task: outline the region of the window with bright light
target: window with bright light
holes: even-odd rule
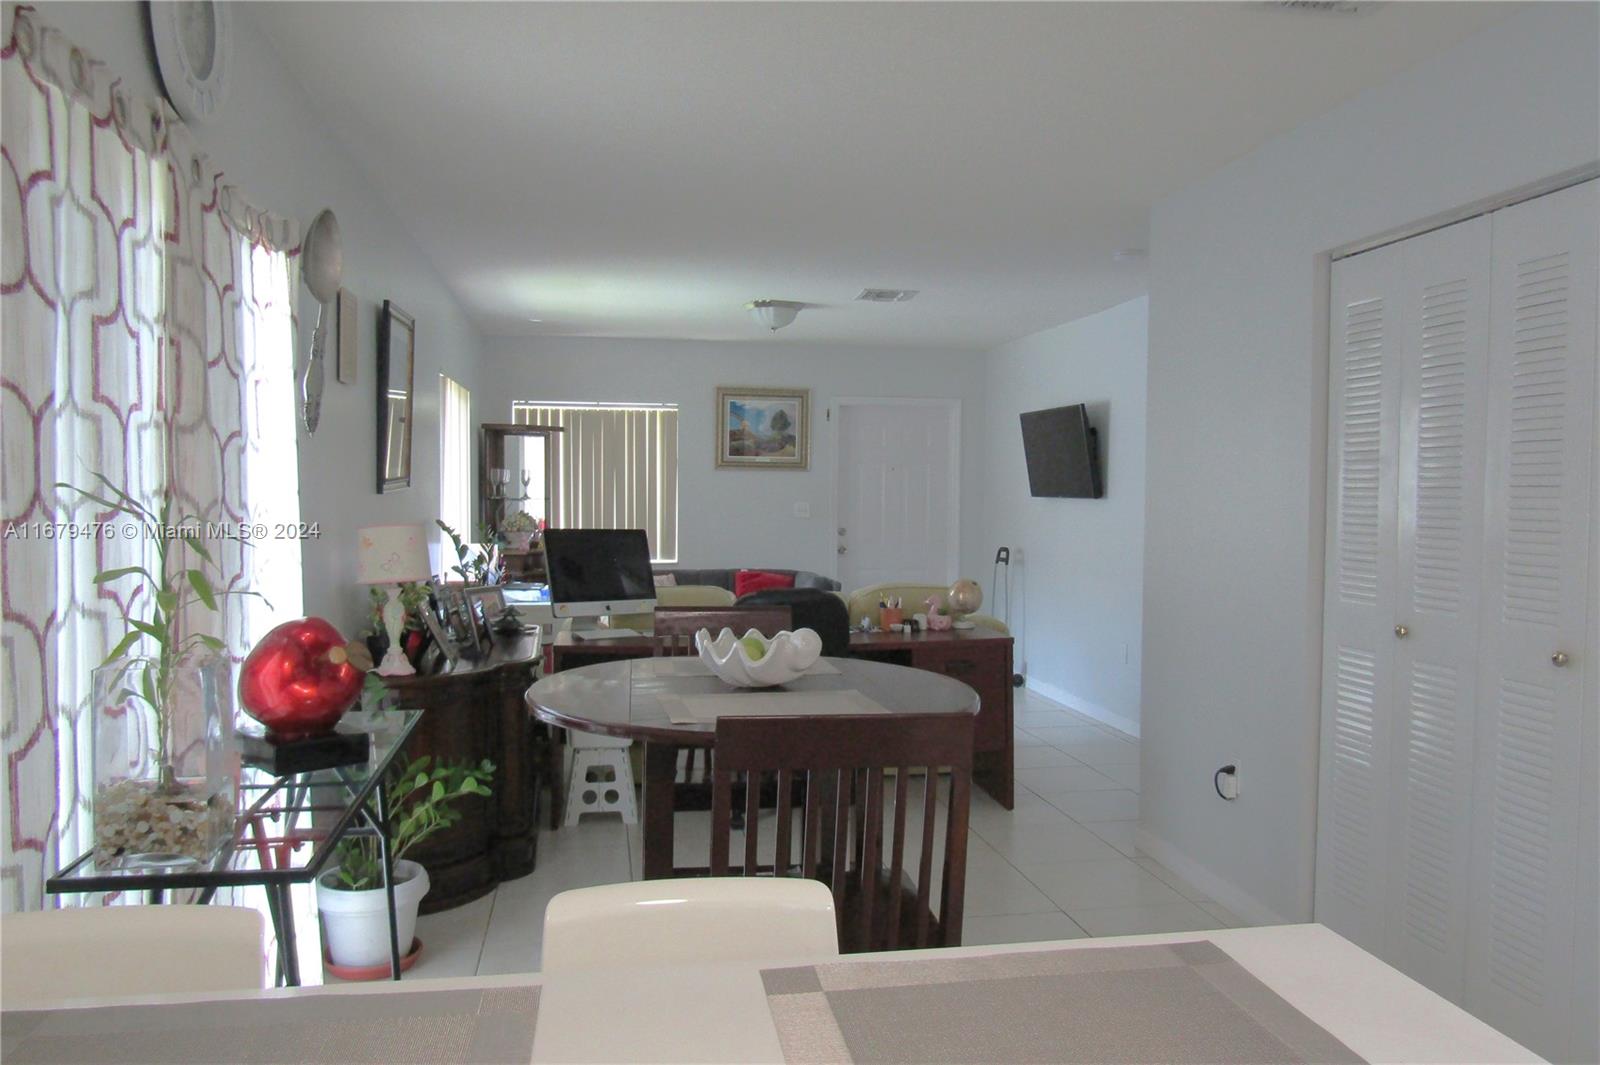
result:
[[[471,398],[469,390],[446,375],[440,374],[440,520],[458,533],[464,542],[476,541],[472,511],[472,459]]]
[[[547,493],[530,491],[523,494],[550,500],[548,523],[557,528],[643,528],[648,536],[653,562],[676,562],[678,557],[678,411],[677,406],[519,402],[513,405],[513,422],[563,429],[547,439],[556,452]],[[542,460],[524,462],[523,469],[545,468]]]

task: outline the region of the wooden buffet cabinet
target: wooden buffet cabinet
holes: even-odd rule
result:
[[[851,655],[942,673],[966,683],[979,693],[980,707],[975,731],[973,780],[1007,809],[1014,807],[1013,637],[977,626],[972,629],[908,634],[889,632],[853,633],[850,642]]]
[[[477,763],[486,758],[495,765],[490,798],[469,797],[461,801],[462,818],[455,824],[419,845],[408,855],[426,867],[433,885],[420,906],[424,914],[451,908],[488,894],[502,881],[527,875],[534,869],[538,832],[538,794],[541,759],[539,731],[527,712],[523,694],[536,678],[540,648],[538,635],[496,636],[492,652],[478,660],[461,659],[438,674],[381,677],[401,706],[425,711],[403,752],[407,756]]]

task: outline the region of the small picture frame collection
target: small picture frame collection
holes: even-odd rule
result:
[[[430,608],[423,611],[425,622],[439,653],[446,662],[454,663],[461,658],[475,659],[486,655],[493,647],[493,628],[508,611],[503,590],[497,586],[452,584],[435,578],[430,583]]]
[[[478,640],[462,585],[446,583],[436,578],[431,583],[431,609],[427,613],[431,615],[427,620],[435,642],[448,662],[453,663],[463,657],[474,658],[479,656],[483,649]]]

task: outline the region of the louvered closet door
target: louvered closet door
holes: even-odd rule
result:
[[[1377,950],[1383,940],[1388,846],[1393,677],[1397,523],[1397,470],[1400,325],[1403,249],[1394,245],[1332,264],[1329,525],[1325,580],[1324,655],[1315,908],[1316,919],[1368,949]]]
[[[1494,214],[1489,397],[1488,515],[1472,882],[1476,893],[1469,949],[1468,1006],[1486,1021],[1548,1056],[1568,1053],[1562,1045],[1577,1025],[1594,1025],[1595,1002],[1573,1003],[1576,951],[1596,951],[1595,942],[1577,943],[1577,910],[1598,904],[1592,896],[1579,900],[1578,855],[1593,855],[1594,823],[1580,824],[1581,794],[1582,751],[1596,740],[1592,687],[1585,706],[1585,679],[1596,667],[1596,635],[1588,615],[1594,546],[1590,527],[1595,454],[1597,261],[1600,257],[1600,183],[1592,182]]]
[[[1472,791],[1484,514],[1484,469],[1487,427],[1485,393],[1489,340],[1490,218],[1480,217],[1405,241],[1402,250],[1399,359],[1400,393],[1398,564],[1395,612],[1386,631],[1374,635],[1395,642],[1394,719],[1390,735],[1389,878],[1383,958],[1453,1001],[1461,1001],[1468,921]]]

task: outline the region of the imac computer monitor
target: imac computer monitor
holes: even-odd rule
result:
[[[543,534],[552,612],[556,618],[588,618],[617,614],[653,612],[656,596],[647,537],[644,530],[576,529],[552,529]]]

